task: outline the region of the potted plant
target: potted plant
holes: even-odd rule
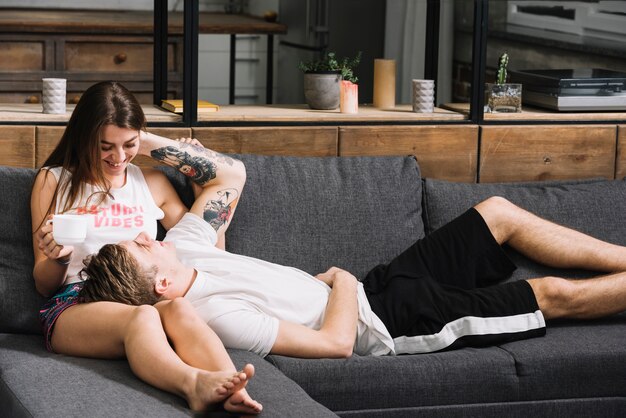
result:
[[[496,75],[496,83],[487,83],[485,93],[487,106],[489,112],[521,112],[522,96],[522,85],[520,84],[506,82],[508,74],[507,69],[509,57],[505,51],[499,58],[498,63],[498,69]]]
[[[329,110],[334,110],[340,105],[340,87],[342,79],[355,84],[358,80],[354,73],[354,68],[360,63],[361,55],[361,51],[352,59],[346,57],[339,60],[334,52],[328,52],[320,59],[307,62],[301,62],[299,67],[304,73],[304,89],[305,99],[307,103],[312,109]]]

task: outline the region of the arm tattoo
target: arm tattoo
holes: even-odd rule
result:
[[[151,155],[155,160],[162,161],[178,170],[185,175],[189,177],[198,184],[203,185],[216,177],[216,164],[204,156],[192,156],[187,152],[172,146],[160,148],[151,151]]]
[[[180,148],[183,149],[188,147],[192,147],[198,153],[206,155],[207,157],[214,158],[218,161],[227,164],[231,167],[234,163],[234,159],[226,155],[216,152],[207,149],[200,145],[191,144],[187,143],[180,143]]]
[[[225,189],[217,192],[218,198],[210,201],[205,205],[203,219],[210,224],[216,231],[222,226],[230,221],[231,216],[238,199],[238,191],[235,189]]]

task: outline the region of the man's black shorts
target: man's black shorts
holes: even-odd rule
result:
[[[368,273],[363,282],[372,309],[381,319],[394,339],[397,353],[414,353],[439,351],[468,345],[481,346],[537,336],[545,335],[545,322],[531,287],[525,280],[493,286],[485,287],[509,276],[516,268],[493,237],[481,215],[473,208],[425,238],[418,241],[388,264],[378,266]]]

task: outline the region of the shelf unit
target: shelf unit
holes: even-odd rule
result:
[[[400,105],[390,111],[361,106],[357,115],[342,114],[337,111],[314,111],[303,105],[221,106],[219,112],[198,115],[193,105],[197,97],[198,75],[194,58],[198,42],[197,1],[186,0],[183,27],[193,29],[183,31],[183,95],[187,112],[181,116],[163,110],[155,105],[143,106],[151,130],[172,137],[196,137],[205,145],[219,152],[306,156],[415,155],[424,177],[467,182],[554,180],[597,177],[622,178],[626,175],[626,112],[580,113],[560,113],[526,107],[518,114],[492,114],[483,112],[488,4],[488,0],[473,0],[473,27],[472,66],[473,76],[470,103],[441,105],[433,114],[413,113],[408,105]],[[58,140],[73,108],[69,105],[67,115],[46,115],[41,113],[41,105],[0,105],[0,142],[3,148],[0,163],[33,168],[40,164]],[[425,78],[437,79],[439,0],[428,0],[428,15]],[[155,41],[154,102],[159,104],[167,84],[166,36],[159,39],[167,22],[155,22]],[[155,0],[155,20],[163,19],[156,11],[167,2]]]

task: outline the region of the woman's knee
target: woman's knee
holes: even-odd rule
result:
[[[182,297],[178,297],[165,303],[160,302],[157,306],[159,306],[159,312],[164,323],[176,323],[180,326],[187,324],[191,321],[196,321],[200,320],[194,307],[188,300]]]
[[[151,326],[162,327],[160,316],[158,310],[153,306],[147,305],[134,306],[128,320],[127,327],[131,329],[137,327],[147,327]]]

